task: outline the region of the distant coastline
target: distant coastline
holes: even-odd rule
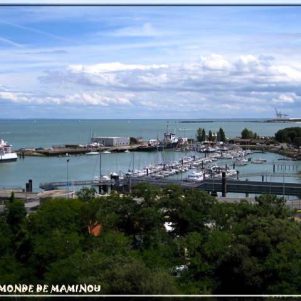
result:
[[[283,119],[279,119],[275,118],[277,119],[269,119],[264,121],[264,122],[269,123],[290,123],[301,122],[301,118],[293,118]]]
[[[208,123],[221,122],[254,122],[259,123],[266,122],[266,121],[262,119],[263,120],[258,120],[240,119],[216,119],[214,120],[180,120],[179,123]]]

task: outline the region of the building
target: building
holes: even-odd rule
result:
[[[187,144],[188,144],[188,138],[184,137],[180,137],[178,140],[178,143],[182,145]]]
[[[171,143],[173,144],[178,143],[178,139],[176,135],[172,133],[164,133],[164,138],[163,142],[167,144]]]
[[[128,137],[93,137],[95,138],[91,138],[91,143],[97,143],[107,147],[116,146],[128,146],[130,143],[130,138]]]
[[[155,146],[159,145],[159,141],[156,139],[152,139],[148,140],[148,145],[151,146]]]

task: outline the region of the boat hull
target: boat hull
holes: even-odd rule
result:
[[[17,158],[3,159],[0,158],[0,163],[13,162],[17,161]]]
[[[8,154],[0,155],[0,163],[11,162],[13,162],[17,160],[18,158],[17,154],[15,153],[10,153]]]

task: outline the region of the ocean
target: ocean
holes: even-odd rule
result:
[[[261,120],[209,120],[198,123],[183,123],[179,120],[156,119],[152,120],[139,120],[135,119],[127,120],[57,120],[31,119],[29,120],[0,120],[0,137],[12,144],[14,149],[37,147],[50,147],[54,145],[75,144],[85,144],[89,143],[91,136],[124,136],[141,137],[145,139],[162,139],[165,130],[172,131],[178,136],[194,138],[198,127],[205,128],[206,131],[218,131],[219,128],[223,128],[227,137],[238,137],[243,129],[247,128],[262,136],[272,136],[280,129],[292,126],[300,126],[300,123],[265,123]],[[10,188],[14,187],[24,188],[27,181],[32,178],[34,190],[39,190],[39,184],[44,182],[59,181],[66,181],[67,175],[67,163],[69,180],[89,180],[99,175],[99,156],[80,155],[82,156],[71,156],[68,164],[66,157],[43,158],[39,157],[27,157],[14,162],[0,164],[0,188]],[[185,156],[194,155],[190,153],[186,153],[170,151],[162,152],[140,153],[114,153],[102,155],[102,174],[113,172],[121,173],[133,168],[138,169],[150,164],[178,160]],[[272,173],[272,165],[275,161],[279,166],[279,174],[275,176],[273,180],[282,181],[280,164],[284,164],[281,155],[266,153],[264,154],[253,154],[254,157],[267,159],[267,163],[260,165],[249,164],[249,166],[237,167],[240,171],[241,177],[260,180],[262,174]],[[301,182],[301,178],[296,173],[301,170],[301,162],[288,161],[287,165],[295,167],[286,171],[293,174],[284,181],[291,182]],[[220,162],[219,164],[231,164],[228,162]],[[254,173],[260,174],[255,178]]]

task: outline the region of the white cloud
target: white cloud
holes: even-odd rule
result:
[[[22,92],[6,91],[0,91],[0,100],[9,101],[14,103],[31,104],[37,104],[41,105],[46,104],[52,104],[61,105],[65,104],[74,105],[102,106],[117,105],[131,105],[131,99],[133,96],[132,94],[128,93],[122,95],[114,93],[108,94],[104,94],[100,92],[86,92],[70,94],[65,95],[61,96],[41,95],[40,96]]]
[[[231,63],[227,60],[221,55],[213,54],[210,55],[205,57],[202,57],[201,59],[201,63],[204,68],[212,70],[227,70],[231,67]]]
[[[231,59],[217,54],[203,56],[199,61],[174,65],[168,64],[127,64],[119,62],[92,64],[74,64],[66,66],[63,70],[59,69],[45,74],[41,79],[50,93],[46,95],[38,95],[6,91],[0,92],[0,98],[13,102],[45,104],[58,104],[100,106],[121,106],[133,108],[137,107],[152,111],[189,112],[225,112],[239,114],[246,111],[257,113],[272,112],[272,107],[278,105],[288,111],[294,107],[299,109],[301,102],[301,67],[297,65],[280,63],[270,57],[265,56],[243,55]],[[55,91],[55,96],[50,91]]]
[[[235,90],[248,89],[252,91],[263,90],[274,85],[276,90],[293,82],[301,82],[301,71],[295,67],[287,65],[278,65],[269,58],[261,57],[250,55],[241,56],[237,59],[232,61],[220,55],[214,54],[202,58],[199,62],[177,65],[158,64],[154,65],[123,64],[118,62],[97,64],[93,65],[69,65],[63,70],[58,70],[56,73],[44,76],[43,80],[47,82],[59,82],[63,79],[67,82],[84,86],[93,85],[107,88],[108,89],[125,87],[129,90],[146,90],[155,88],[170,89],[181,91],[194,90],[204,91],[213,88],[220,90]]]
[[[162,68],[166,68],[169,66],[164,64],[160,65],[151,65],[127,64],[123,64],[119,62],[113,62],[111,63],[104,63],[92,65],[71,65],[67,67],[67,70],[71,72],[78,73],[98,74],[102,73],[113,72],[123,71],[140,70],[149,70]]]
[[[281,94],[277,96],[277,97],[273,99],[273,102],[276,104],[291,104],[295,102],[298,98],[298,96],[294,93],[289,93],[285,94]]]

